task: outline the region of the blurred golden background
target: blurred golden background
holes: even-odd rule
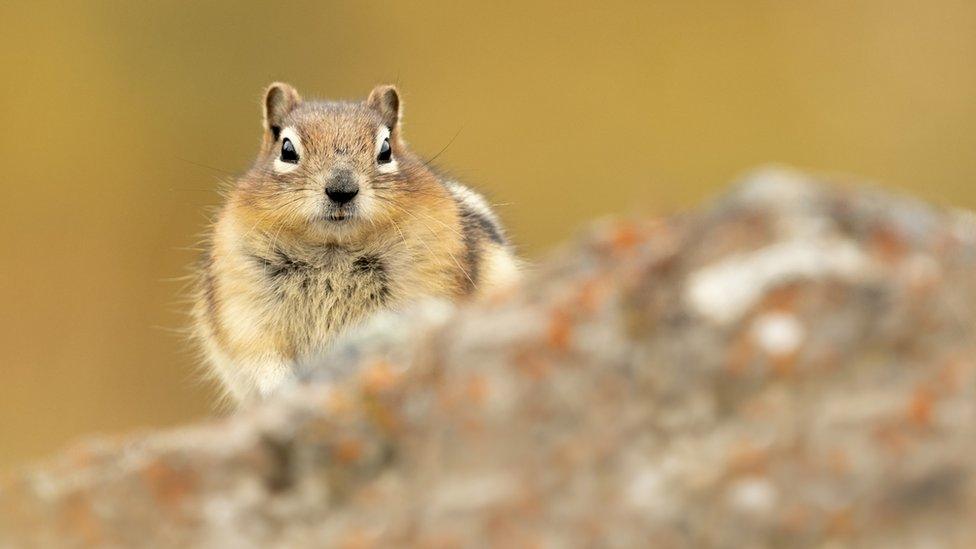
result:
[[[44,455],[83,434],[167,425],[211,414],[211,390],[197,379],[195,355],[178,331],[185,323],[178,280],[197,254],[191,249],[206,225],[208,208],[219,203],[218,181],[249,166],[260,139],[260,92],[272,80],[289,81],[307,97],[362,98],[376,83],[397,82],[405,99],[405,134],[415,149],[431,157],[444,149],[437,163],[492,196],[525,254],[534,257],[588,219],[610,213],[661,213],[693,205],[747,169],[772,160],[814,170],[857,174],[914,192],[938,203],[974,207],[976,196],[976,3],[969,1],[677,1],[605,2],[577,8],[570,3],[318,2],[5,2],[0,5],[0,62],[7,82],[0,90],[0,164],[4,177],[0,219],[4,247],[0,326],[0,469]]]

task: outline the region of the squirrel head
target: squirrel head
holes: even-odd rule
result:
[[[271,230],[295,232],[325,240],[346,240],[383,225],[403,209],[410,194],[421,192],[433,179],[433,174],[407,148],[401,138],[402,103],[397,88],[389,85],[376,86],[364,102],[305,101],[289,84],[273,83],[266,90],[263,101],[263,135],[261,151],[253,167],[240,181],[236,190],[238,202],[252,211],[257,225]]]

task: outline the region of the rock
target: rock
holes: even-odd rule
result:
[[[322,359],[308,385],[254,410],[176,430],[91,441],[9,479],[0,487],[0,547],[45,546],[391,547],[400,546],[572,547],[969,546],[976,543],[976,310],[976,218],[868,188],[830,185],[786,170],[766,170],[751,176],[706,208],[668,219],[609,221],[598,224],[537,267],[520,290],[456,309],[431,303],[398,317],[381,318]]]

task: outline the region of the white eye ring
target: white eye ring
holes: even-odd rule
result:
[[[282,142],[286,139],[290,140],[296,151],[300,162],[304,155],[304,149],[300,137],[293,127],[286,127],[281,130],[278,141]],[[288,173],[293,171],[298,168],[298,163],[285,162],[281,160],[280,151],[276,150],[276,154],[273,166],[274,170],[278,173]]]
[[[391,134],[389,127],[381,126],[377,132],[374,151],[374,158],[378,155],[383,142],[389,138]],[[391,161],[384,164],[378,164],[377,168],[380,173],[393,173],[397,171],[397,160],[396,156],[393,156]]]

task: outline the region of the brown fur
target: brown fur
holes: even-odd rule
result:
[[[497,221],[478,196],[458,185],[440,180],[402,141],[399,121],[402,111],[396,89],[381,85],[362,103],[304,102],[291,86],[274,83],[265,95],[265,129],[260,154],[251,169],[238,180],[214,225],[208,251],[197,281],[195,329],[216,376],[234,401],[241,402],[264,396],[295,379],[298,365],[326,349],[340,335],[379,309],[393,309],[427,297],[458,299],[511,281],[517,266]],[[326,197],[324,190],[338,170],[351,173],[361,192],[348,206],[338,207]],[[279,173],[274,167],[281,151],[281,131],[296,132],[303,148],[299,161],[290,173]],[[377,132],[387,126],[396,170],[384,174],[376,161]]]

